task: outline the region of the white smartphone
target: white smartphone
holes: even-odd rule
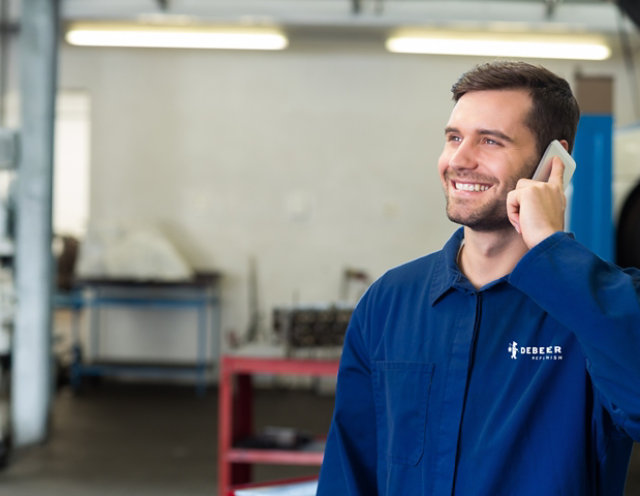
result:
[[[565,189],[569,186],[571,179],[576,167],[575,161],[558,140],[553,140],[547,148],[541,160],[532,177],[533,180],[544,181],[544,182],[548,181],[551,171],[551,166],[552,158],[558,156],[564,164],[563,184]]]

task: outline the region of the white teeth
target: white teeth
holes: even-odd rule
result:
[[[455,182],[455,188],[458,190],[477,192],[489,190],[489,186],[485,185]]]

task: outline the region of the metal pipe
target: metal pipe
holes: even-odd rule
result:
[[[8,74],[9,60],[8,62],[9,55],[8,42],[9,44],[8,25],[8,5],[7,0],[0,0],[0,127],[5,124],[5,102]]]
[[[18,168],[16,257],[16,290],[18,302],[13,340],[11,405],[13,426],[13,438],[17,446],[42,442],[46,439],[52,388],[51,310],[53,270],[51,245],[52,237],[52,205],[53,149],[58,40],[59,0],[23,0],[21,5],[20,58],[21,141],[20,163]]]

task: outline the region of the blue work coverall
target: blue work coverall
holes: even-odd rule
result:
[[[460,228],[442,250],[389,271],[369,288],[354,312],[346,337],[339,371],[335,407],[319,481],[318,496],[417,496],[426,495],[499,496],[503,495],[622,496],[633,440],[640,440],[640,270],[622,270],[600,259],[564,232],[554,234],[529,251],[510,274],[476,290],[459,270],[455,259],[464,234]]]

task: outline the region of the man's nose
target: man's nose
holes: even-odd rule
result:
[[[451,156],[449,162],[450,167],[457,169],[464,169],[475,168],[477,165],[473,144],[467,141],[462,141],[455,150],[455,151]]]

